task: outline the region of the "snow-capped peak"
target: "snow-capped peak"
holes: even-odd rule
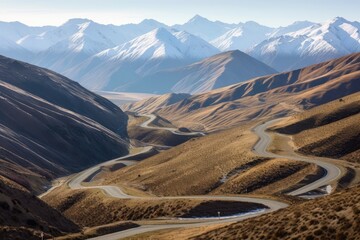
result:
[[[195,23],[208,22],[212,22],[206,18],[203,17],[197,14],[189,20],[188,23]]]
[[[220,52],[217,48],[209,44],[208,42],[185,31],[174,31],[173,35],[183,44],[184,51],[185,55],[194,58],[204,58],[216,54]]]
[[[255,22],[247,22],[241,24],[235,28],[230,30],[218,38],[217,38],[211,42],[214,46],[224,51],[229,50],[234,50],[239,49],[245,51],[256,44],[266,39],[268,34],[274,29],[266,27],[259,24]]]
[[[340,16],[336,17],[326,22],[326,23],[333,24],[341,24],[346,22],[350,22],[349,21],[342,17],[338,17]]]
[[[308,21],[297,21],[285,27],[281,27],[277,28],[271,33],[268,36],[268,38],[278,37],[279,36],[284,35],[289,33],[298,31],[304,29],[309,28],[307,27],[315,26],[316,24],[312,22]]]
[[[108,57],[116,59],[131,60],[135,60],[144,59],[148,60],[165,58],[176,59],[193,58],[197,59],[218,53],[218,50],[203,40],[184,31],[175,31],[172,33],[164,28],[158,28],[117,47],[100,52],[96,57]]]
[[[271,38],[255,46],[250,52],[251,55],[262,60],[269,65],[279,70],[289,70],[294,68],[298,68],[317,63],[348,54],[360,51],[360,24],[357,22],[351,22],[341,17],[337,17],[323,23],[315,24],[297,31],[287,33],[283,35]],[[289,66],[289,64],[286,56],[290,56],[294,59],[298,59],[298,63],[293,61],[293,66],[285,68],[284,66]]]
[[[153,26],[157,27],[161,25],[163,25],[163,24],[153,19],[145,19],[138,24],[140,25]]]
[[[179,46],[180,45],[178,39],[165,29],[163,28],[158,28],[121,45],[110,50],[108,49],[96,55],[102,57],[106,55],[113,58],[120,59],[134,60],[143,59],[149,59],[166,57],[173,58],[181,58],[182,56]]]
[[[92,22],[94,21],[84,18],[72,18],[74,19],[70,19],[63,24],[61,25],[63,26],[76,25],[80,25],[86,23]]]

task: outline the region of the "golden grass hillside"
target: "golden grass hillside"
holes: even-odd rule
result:
[[[139,127],[139,125],[149,119],[145,117],[136,116],[133,114],[128,113],[129,118],[128,123],[128,134],[131,139],[135,139],[141,142],[146,143],[165,146],[175,146],[187,141],[194,137],[192,136],[180,135],[176,135],[167,130],[156,129],[152,129]],[[165,119],[161,118],[156,118],[154,122],[150,124],[150,126],[165,127],[172,127],[176,128],[169,122]]]
[[[360,238],[360,185],[329,196],[304,203],[288,207],[279,211],[250,219],[209,232],[201,236],[194,237],[194,239],[288,239],[304,239],[308,240],[317,239],[351,239],[355,240]]]
[[[298,184],[307,174],[314,173],[317,169],[316,165],[303,162],[284,159],[272,159],[264,162],[253,167],[250,167],[241,171],[236,174],[222,185],[214,190],[212,193],[225,194],[223,193],[234,194],[249,193],[249,192],[257,194],[272,194],[279,193],[284,190],[288,189],[288,187]],[[285,181],[288,184],[284,184]]]
[[[119,199],[106,196],[99,190],[92,190],[88,191],[82,190],[71,190],[64,187],[60,187],[50,194],[44,197],[44,200],[67,217],[75,222],[80,226],[85,227],[92,227],[127,220],[135,221],[162,218],[185,217],[189,217],[193,216],[200,217],[217,216],[217,211],[221,211],[224,214],[231,215],[254,210],[261,208],[266,208],[266,206],[259,204],[242,202],[222,201],[212,201],[201,199],[163,199],[155,198],[133,199]]]
[[[222,178],[228,178],[226,184],[221,188],[223,192],[232,193],[242,192],[246,187],[251,191],[259,190],[257,191],[272,193],[273,189],[264,190],[266,185],[278,183],[279,190],[287,187],[289,179],[296,183],[302,180],[308,174],[313,173],[314,169],[302,163],[285,160],[275,160],[265,163],[267,159],[260,158],[255,154],[251,150],[257,139],[256,135],[250,131],[253,125],[245,125],[233,129],[211,134],[204,137],[192,139],[185,143],[146,159],[135,165],[123,168],[104,176],[104,183],[125,185],[145,191],[152,194],[161,195],[196,195],[209,193],[222,185]],[[244,184],[238,185],[242,180],[242,173],[238,177],[231,173],[238,169],[242,169],[251,172],[243,174],[247,175],[257,174],[256,177],[250,179]],[[296,174],[302,170],[302,174]],[[270,172],[267,168],[274,170]]]
[[[172,230],[165,230],[138,235],[126,239],[156,239],[160,240],[164,239],[169,240],[188,239],[235,239],[258,240],[262,239],[271,240],[321,240],[325,239],[344,240],[355,240],[360,239],[360,185],[334,194],[326,197],[293,205],[275,212],[256,217],[239,222],[223,226],[215,225],[211,225],[207,227],[191,228],[184,228]]]
[[[353,162],[360,163],[360,92],[317,107],[307,111],[295,115],[283,126],[277,128],[277,131],[289,134],[294,134],[293,139],[299,151],[303,153],[336,158],[341,158]]]

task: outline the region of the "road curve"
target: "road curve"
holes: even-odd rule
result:
[[[240,196],[214,196],[206,195],[164,197],[141,197],[128,195],[122,191],[119,187],[106,185],[107,186],[83,186],[82,184],[85,180],[90,178],[93,174],[100,170],[102,166],[107,166],[119,163],[127,165],[134,164],[136,161],[131,161],[123,160],[129,157],[146,152],[151,150],[151,147],[147,147],[139,153],[133,155],[129,155],[103,163],[97,165],[70,177],[67,183],[71,189],[100,189],[110,196],[123,199],[131,199],[138,198],[151,200],[156,199],[191,199],[214,200],[249,202],[262,204],[268,207],[268,209],[261,209],[261,211],[255,212],[251,212],[246,214],[230,217],[196,219],[196,223],[189,223],[189,221],[194,221],[194,219],[188,218],[178,219],[179,223],[170,224],[144,225],[136,228],[101,236],[93,239],[97,239],[114,240],[146,232],[172,228],[205,226],[211,223],[219,223],[234,222],[274,211],[287,207],[288,204],[275,200]]]
[[[81,183],[88,179],[102,167],[120,163],[127,165],[134,164],[134,161],[122,160],[134,155],[129,155],[103,163],[90,168],[71,177],[68,181],[68,186],[72,189],[100,189],[110,196],[123,199],[131,199],[138,198],[151,200],[156,199],[194,199],[211,200],[234,201],[256,203],[262,204],[268,207],[268,209],[261,209],[261,211],[246,213],[245,214],[231,217],[211,218],[196,219],[195,223],[189,223],[195,219],[189,218],[176,219],[180,223],[166,224],[161,224],[141,225],[140,227],[105,235],[90,239],[95,239],[114,240],[139,234],[147,232],[171,228],[190,227],[198,227],[216,223],[236,222],[242,220],[281,209],[287,207],[288,204],[279,201],[268,199],[248,197],[238,196],[214,196],[206,195],[164,197],[140,197],[128,195],[122,191],[119,187],[106,185],[107,186],[83,186]],[[138,154],[141,154],[152,149],[151,147],[147,147]]]
[[[167,130],[173,133],[174,134],[178,135],[193,136],[203,136],[206,134],[202,132],[181,132],[176,128],[159,127],[151,126],[148,125],[156,119],[156,115],[152,114],[137,114],[138,116],[150,118],[139,126],[143,128],[154,129]]]
[[[147,232],[173,228],[192,227],[199,227],[217,223],[235,222],[285,208],[288,204],[278,201],[269,199],[238,196],[215,196],[206,195],[202,196],[187,196],[165,197],[160,197],[157,199],[196,199],[234,201],[261,203],[269,208],[260,211],[234,217],[230,218],[222,218],[200,219],[194,222],[192,218],[190,223],[188,219],[178,219],[179,223],[167,224],[156,224],[142,225],[139,227],[123,231],[113,233],[90,239],[97,240],[112,240],[119,239]],[[310,191],[327,184],[334,180],[340,176],[340,169],[333,165],[325,162],[315,162],[309,158],[301,156],[291,156],[275,154],[267,151],[272,139],[266,132],[267,127],[279,120],[273,120],[257,126],[252,130],[259,136],[259,140],[254,147],[254,152],[264,157],[279,158],[285,158],[315,163],[326,170],[327,174],[322,178],[288,194],[297,195]],[[73,189],[87,189],[91,188],[100,189],[110,196],[117,198],[141,198],[136,196],[131,196],[126,194],[118,186],[83,186],[81,183],[88,179],[103,167],[119,163],[127,165],[135,164],[137,162],[124,160],[131,156],[136,156],[134,155],[129,155],[103,163],[97,165],[70,177],[67,182],[69,187]],[[150,118],[139,126],[147,128],[165,129],[179,135],[190,135],[190,133],[183,133],[179,132],[174,128],[168,128],[152,127],[148,125],[157,117],[154,115],[139,115]],[[152,147],[146,147],[139,154],[150,151]],[[141,197],[143,199],[153,199],[158,197]],[[191,135],[199,134],[199,136],[204,134],[194,133]]]
[[[266,213],[272,212],[288,206],[288,204],[279,201],[268,199],[250,197],[236,196],[214,196],[206,195],[202,196],[196,195],[198,196],[187,196],[165,197],[140,197],[143,199],[191,199],[214,200],[249,202],[262,204],[268,207],[267,209],[261,209],[261,211],[252,212],[230,217],[194,219],[189,218],[185,218],[174,220],[180,223],[166,224],[159,224],[143,225],[136,228],[101,236],[93,239],[98,239],[113,240],[152,231],[164,229],[186,227],[192,227],[205,226],[210,224],[219,223],[234,222],[257,216]],[[83,186],[82,183],[87,180],[92,178],[102,167],[120,163],[127,165],[131,165],[136,163],[136,161],[132,161],[124,160],[132,156],[142,154],[152,149],[152,146],[147,146],[140,153],[129,155],[102,163],[71,176],[67,181],[68,186],[72,189],[102,189],[106,194],[115,198],[127,199],[141,198],[136,196],[132,196],[125,193],[117,186],[101,185],[103,186]],[[141,127],[154,128],[158,127],[149,127],[148,125],[157,117],[153,115],[144,115],[150,119],[141,125]],[[197,133],[193,134],[189,133],[183,133],[177,132],[177,129],[165,128],[175,134],[186,135],[204,135]],[[54,187],[44,194],[45,195],[54,189]]]
[[[102,167],[107,166],[109,166],[120,163],[125,165],[128,166],[135,164],[136,164],[136,161],[132,161],[124,160],[125,159],[148,152],[152,150],[152,146],[147,146],[149,147],[144,147],[142,151],[138,153],[134,154],[131,154],[99,164],[95,166],[85,170],[77,174],[72,178],[68,182],[68,186],[72,189],[100,189],[110,196],[117,198],[135,198],[134,196],[130,196],[126,194],[119,188],[115,186],[109,186],[111,185],[103,186],[105,185],[99,186],[83,186],[81,183],[88,179],[94,174],[99,171]]]
[[[282,119],[277,119],[269,121],[257,126],[252,130],[260,137],[258,141],[255,145],[253,151],[259,155],[264,157],[277,158],[283,158],[317,164],[320,167],[324,169],[326,173],[323,177],[311,183],[293,191],[287,194],[293,196],[300,195],[326,185],[328,185],[339,178],[341,174],[341,170],[333,164],[326,162],[322,161],[319,159],[314,160],[314,158],[303,156],[296,154],[295,156],[291,155],[281,155],[270,152],[267,150],[272,140],[270,136],[266,131],[267,128],[273,124],[281,120]]]

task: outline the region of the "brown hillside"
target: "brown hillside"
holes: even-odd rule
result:
[[[176,135],[171,132],[167,130],[157,129],[152,129],[139,127],[140,124],[144,122],[149,119],[147,117],[143,117],[137,116],[133,114],[128,113],[129,118],[128,123],[128,134],[131,139],[135,139],[144,143],[165,146],[175,146],[187,141],[194,136],[180,135]],[[157,117],[149,126],[163,127],[176,128],[170,122],[163,118]]]
[[[282,239],[291,240],[300,239],[298,240],[347,239],[356,240],[360,238],[360,185],[326,197],[293,205],[275,212],[267,214],[224,226],[214,225],[208,227],[194,228],[184,228],[172,230],[165,230],[137,235],[127,239],[168,239],[172,240],[181,239],[246,239],[250,240],[269,239],[273,240]]]
[[[223,213],[229,215],[266,207],[262,204],[241,202],[225,201],[215,201],[200,199],[163,199],[159,198],[129,199],[118,199],[105,196],[100,190],[86,191],[76,191],[63,188],[59,188],[49,195],[44,198],[53,207],[64,213],[65,216],[82,226],[89,227],[112,223],[117,221],[130,220],[134,221],[164,218],[182,217],[199,216],[197,217],[213,216],[218,213],[213,209],[221,209]]]
[[[74,232],[79,231],[78,226],[60,214],[60,213],[53,209],[23,188],[17,184],[3,177],[0,177],[0,239],[39,239],[40,231],[44,232],[50,236],[57,236],[67,232]]]
[[[146,99],[124,107],[125,110],[132,110],[142,112],[154,112],[164,117],[177,124],[187,125],[192,128],[198,123],[203,124],[210,129],[217,129],[232,126],[245,121],[286,115],[295,112],[301,111],[351,94],[360,91],[360,53],[356,53],[337,59],[323,63],[310,66],[299,70],[261,77],[231,86],[211,91],[207,93],[192,96],[170,105],[163,104],[161,108],[147,107],[151,105]]]
[[[251,150],[258,138],[250,130],[253,125],[246,125],[199,138],[194,138],[169,150],[165,151],[146,159],[135,165],[120,169],[106,176],[104,183],[109,184],[123,184],[158,195],[194,195],[205,194],[211,192],[222,192],[231,193],[233,192],[244,193],[247,188],[249,192],[274,193],[274,189],[264,187],[276,184],[279,191],[288,187],[290,181],[295,184],[305,178],[307,174],[313,173],[316,169],[307,164],[286,160],[271,160],[260,158],[254,154]],[[239,185],[243,180],[242,176],[248,176],[256,173],[256,178],[246,178],[248,180]],[[225,185],[221,181],[224,177],[227,179]],[[243,174],[239,174],[239,169],[241,169]]]
[[[358,186],[329,196],[286,208],[273,213],[267,214],[263,216],[257,217],[214,230],[200,236],[197,236],[192,239],[225,239],[229,238],[240,239],[330,239],[360,239],[360,187]]]
[[[0,160],[0,173],[27,188],[41,193],[44,183],[58,176],[68,174],[102,161],[118,157],[128,152],[128,146],[126,129],[127,117],[119,108],[107,100],[83,88],[78,84],[62,76],[47,70],[11,59],[0,57]]]
[[[319,106],[307,111],[295,115],[282,127],[277,128],[277,131],[289,134],[294,134],[293,138],[299,151],[308,154],[314,154],[320,156],[326,156],[336,158],[341,158],[350,161],[360,163],[360,93],[356,93],[332,102]]]

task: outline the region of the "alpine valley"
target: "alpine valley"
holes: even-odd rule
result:
[[[214,21],[196,15],[183,24],[167,25],[152,19],[121,25],[101,24],[88,19],[74,18],[58,26],[28,26],[19,22],[0,22],[0,239],[12,240],[75,239],[111,240],[126,239],[278,239],[283,240],[360,239],[360,22],[335,17],[323,22],[299,21],[279,27],[266,26],[253,21],[233,23]],[[46,22],[56,18],[68,6],[68,15],[81,16],[96,2],[94,15],[110,21],[113,12],[118,18],[135,17],[156,9],[156,16],[165,18],[166,1],[146,1],[132,9],[126,8],[138,1],[120,1],[63,1],[35,1],[11,9],[0,3],[3,18],[13,14],[22,19],[32,13],[35,17],[29,20]],[[268,24],[278,21],[290,23],[288,15],[302,10],[300,2],[290,12],[283,0],[284,15],[267,15]],[[183,2],[171,12],[173,20],[183,11],[183,7],[196,8],[198,0]],[[250,6],[250,2],[225,6],[225,0],[222,7],[214,11],[217,17],[225,9],[230,18],[232,8]],[[340,3],[338,11],[355,7]],[[211,0],[201,8],[214,10]],[[46,12],[49,6],[57,6],[56,11]],[[18,0],[6,2],[10,7]],[[335,1],[326,1],[330,8]],[[108,14],[100,14],[108,8]],[[41,19],[45,11],[48,17]]]

